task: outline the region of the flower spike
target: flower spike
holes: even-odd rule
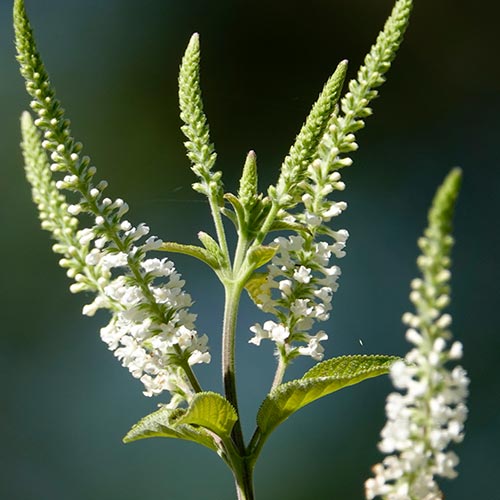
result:
[[[447,363],[462,358],[462,344],[457,341],[451,343],[452,335],[449,329],[451,316],[441,311],[449,304],[450,254],[453,240],[450,234],[452,215],[461,180],[460,169],[453,169],[437,192],[429,213],[429,224],[419,242],[422,254],[416,261],[423,277],[412,280],[410,298],[416,309],[416,313],[404,313],[403,322],[409,326],[405,337],[414,347],[406,356],[404,361],[398,361],[391,367],[391,377],[395,388],[404,390],[403,394],[396,392],[389,395],[386,404],[387,422],[381,433],[380,450],[388,455],[381,464],[374,466],[375,477],[366,481],[366,499],[371,500],[378,496],[386,500],[405,500],[420,499],[439,500],[443,497],[434,476],[453,478],[457,475],[455,467],[458,463],[458,456],[452,451],[445,451],[449,444],[461,442],[464,436],[463,431],[467,410],[465,402],[468,392],[469,380],[465,371],[460,365],[450,370]]]
[[[261,287],[259,303],[262,310],[275,316],[278,321],[270,320],[261,325],[256,323],[251,329],[255,336],[249,342],[259,345],[262,339],[271,339],[276,343],[278,356],[285,364],[299,354],[310,356],[319,361],[324,355],[320,342],[329,338],[325,332],[319,331],[311,336],[309,332],[316,321],[324,321],[329,318],[333,294],[337,289],[341,269],[332,263],[332,258],[342,258],[349,233],[344,229],[334,230],[326,225],[348,207],[345,202],[328,199],[332,192],[345,190],[339,170],[353,163],[348,154],[358,148],[354,133],[364,126],[363,118],[372,113],[367,104],[379,94],[376,88],[381,85],[400,44],[407,26],[412,4],[412,0],[398,0],[376,41],[358,72],[358,79],[349,82],[349,92],[342,98],[340,108],[336,105],[346,71],[346,61],[342,62],[325,86],[284,162],[277,185],[269,188],[269,195],[273,202],[280,220],[300,227],[296,236],[276,238],[278,249],[269,267],[266,283]],[[304,341],[306,345],[293,345]]]
[[[61,264],[75,281],[70,288],[72,292],[93,291],[97,293],[96,300],[84,307],[83,313],[91,316],[99,309],[108,309],[112,315],[109,324],[101,330],[101,337],[132,374],[143,382],[146,396],[159,394],[166,390],[172,393],[172,407],[191,397],[201,389],[191,369],[192,364],[210,361],[206,336],[198,337],[194,324],[195,315],[187,310],[192,302],[190,297],[182,288],[184,284],[170,260],[146,257],[149,251],[158,249],[163,242],[152,235],[145,240],[150,228],[143,223],[135,227],[124,218],[129,206],[120,198],[113,200],[102,195],[108,182],[94,180],[96,168],[90,165],[90,159],[82,154],[82,145],[74,140],[62,107],[56,97],[36,46],[23,1],[16,0],[14,6],[14,22],[18,55],[21,72],[26,81],[26,88],[32,98],[31,107],[38,117],[33,123],[26,113],[22,118],[23,140],[27,176],[33,187],[33,196],[39,207],[43,226],[51,232],[56,240],[55,251],[65,254]],[[83,213],[90,215],[95,224],[77,231],[78,216]],[[79,198],[76,203],[68,204],[60,190],[68,190]],[[52,179],[52,173],[61,175],[58,180]]]
[[[191,38],[182,61],[179,76],[179,102],[181,112],[180,116],[184,124],[181,128],[187,139],[185,143],[187,154],[192,163],[192,169],[201,181],[193,185],[194,189],[208,196],[214,195],[216,199],[221,200],[222,192],[221,172],[212,172],[217,155],[211,142],[208,122],[204,112],[200,83],[200,51],[199,36],[196,32]]]

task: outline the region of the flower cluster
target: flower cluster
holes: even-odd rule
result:
[[[434,476],[455,478],[458,458],[454,452],[445,450],[451,442],[458,443],[463,439],[463,428],[467,413],[466,400],[469,380],[464,369],[457,365],[450,371],[446,366],[448,362],[462,358],[462,344],[456,341],[450,344],[451,333],[448,329],[451,323],[451,316],[441,311],[449,302],[449,254],[453,242],[449,233],[451,214],[459,186],[460,172],[455,169],[448,177],[438,192],[429,215],[429,226],[419,244],[423,253],[418,262],[423,278],[412,281],[411,301],[416,305],[417,314],[407,313],[402,318],[409,327],[405,336],[414,347],[406,356],[404,361],[395,362],[391,370],[391,376],[394,386],[405,393],[393,393],[388,396],[386,407],[388,420],[381,434],[380,451],[390,455],[374,467],[375,477],[366,481],[366,496],[368,500],[380,496],[387,500],[438,500],[443,498]]]
[[[331,219],[341,214],[347,207],[346,203],[332,201],[328,197],[334,190],[341,191],[345,188],[338,170],[353,164],[349,154],[358,148],[354,133],[364,127],[364,119],[372,113],[369,103],[379,95],[377,89],[385,80],[384,75],[389,69],[406,29],[412,0],[398,0],[376,42],[372,47],[358,73],[357,78],[349,83],[349,90],[337,106],[346,70],[346,61],[342,62],[325,86],[284,162],[278,183],[269,189],[269,197],[281,210],[283,221],[302,227],[297,236],[275,239],[278,250],[268,269],[268,277],[261,296],[261,308],[266,312],[274,314],[278,320],[254,325],[250,330],[256,335],[249,341],[259,345],[261,340],[267,338],[276,342],[278,354],[286,361],[300,354],[312,356],[316,361],[323,358],[323,349],[319,342],[328,338],[323,330],[312,336],[308,334],[315,320],[322,321],[328,319],[333,294],[338,287],[339,267],[330,263],[331,256],[344,257],[344,249],[348,234],[346,230],[335,231],[325,226]],[[291,214],[286,210],[298,204],[300,211]],[[307,346],[293,347],[295,341],[307,342]]]
[[[57,242],[53,249],[64,256],[60,262],[74,282],[70,288],[72,292],[90,291],[98,294],[93,302],[84,307],[83,314],[92,315],[99,309],[108,309],[112,315],[109,324],[101,330],[101,337],[132,375],[144,382],[146,396],[156,395],[166,390],[173,393],[172,407],[191,396],[199,387],[189,365],[210,361],[206,336],[198,337],[194,327],[195,316],[188,311],[192,299],[182,288],[184,284],[170,260],[147,257],[148,252],[159,249],[162,243],[157,237],[149,236],[149,228],[144,224],[134,226],[124,218],[129,206],[122,200],[105,197],[106,181],[94,182],[96,168],[90,165],[90,159],[81,154],[82,146],[73,139],[62,109],[56,98],[37,50],[22,2],[16,2],[16,40],[21,71],[26,80],[27,91],[32,97],[31,107],[39,117],[33,122],[27,113],[23,118],[24,150],[37,152],[25,155],[26,168],[44,227],[51,231]],[[78,230],[80,214],[90,215],[94,222],[93,226]],[[60,190],[67,190],[79,196],[78,202],[69,205]],[[52,179],[53,173],[62,173],[63,177],[56,181]],[[43,132],[43,142],[38,131]]]
[[[332,218],[341,214],[347,207],[346,203],[331,201],[326,197],[334,190],[342,191],[345,187],[337,171],[331,172],[332,158],[336,158],[325,145],[331,140],[329,131],[324,136],[319,149],[319,157],[307,168],[308,182],[303,183],[304,193],[302,197],[303,211],[294,216],[289,216],[289,221],[300,224],[304,229],[300,234],[287,237],[279,237],[273,241],[279,248],[268,267],[267,279],[259,298],[261,310],[277,317],[278,323],[271,320],[252,326],[251,331],[256,335],[249,341],[259,346],[262,339],[270,339],[276,343],[278,354],[287,361],[298,355],[310,356],[316,360],[322,360],[324,349],[320,342],[327,339],[328,335],[322,330],[313,335],[308,333],[313,327],[315,321],[328,321],[332,305],[332,297],[338,286],[337,282],[341,272],[338,266],[331,263],[332,257],[341,258],[345,255],[344,249],[348,235],[347,230],[334,231],[325,226]],[[318,240],[317,236],[327,236],[331,242],[322,239]],[[306,345],[294,346],[295,342],[307,343]]]
[[[281,250],[269,266],[267,281],[262,291],[265,292],[260,296],[262,310],[277,316],[279,323],[269,320],[262,325],[256,324],[250,328],[256,335],[249,341],[259,346],[262,339],[268,338],[275,342],[281,353],[288,358],[298,354],[310,356],[314,359],[321,360],[323,356],[323,348],[319,342],[329,338],[323,330],[312,336],[306,333],[311,330],[315,321],[324,321],[328,319],[331,308],[332,295],[338,287],[337,280],[340,274],[340,269],[337,265],[327,267],[336,245],[329,245],[325,242],[313,243],[308,249],[302,236],[292,236],[288,238],[280,237],[275,240]],[[306,342],[308,346],[293,347],[292,342]],[[279,297],[272,297],[274,290]]]

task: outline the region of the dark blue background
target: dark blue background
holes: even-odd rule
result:
[[[128,200],[133,222],[146,221],[165,239],[194,243],[199,229],[212,231],[205,202],[189,188],[193,178],[183,151],[177,108],[176,79],[181,56],[192,32],[200,31],[202,46],[202,81],[205,103],[227,189],[235,190],[246,151],[256,149],[263,189],[276,178],[279,165],[324,81],[342,58],[349,58],[352,78],[391,9],[391,0],[228,1],[30,0],[26,1],[44,60],[79,138],[110,185],[110,194]],[[470,415],[465,442],[458,449],[461,459],[459,479],[443,486],[449,500],[500,499],[496,474],[499,468],[498,309],[498,222],[500,74],[498,66],[498,6],[495,2],[417,1],[408,35],[366,128],[359,133],[355,165],[344,172],[349,210],[335,223],[351,232],[341,281],[328,331],[327,355],[385,352],[403,355],[407,349],[400,317],[409,308],[408,283],[415,276],[416,240],[423,229],[428,206],[435,188],[453,165],[463,166],[464,182],[456,214],[452,309],[455,336],[466,345],[463,363],[471,375]],[[107,351],[97,332],[107,318],[84,319],[79,313],[87,298],[68,294],[69,284],[50,249],[49,235],[41,231],[22,170],[18,118],[28,102],[14,59],[10,1],[0,0],[0,181],[1,261],[0,428],[0,498],[7,500],[70,500],[234,499],[231,475],[215,455],[190,443],[152,439],[124,446],[120,438],[136,420],[155,409],[157,401],[142,397],[141,388]],[[380,379],[343,391],[302,410],[277,430],[266,446],[255,473],[258,499],[360,499],[370,466],[382,458],[375,447],[384,419],[384,399],[391,386],[387,379]],[[270,384],[274,366],[271,345],[248,346],[248,326],[259,318],[247,299],[242,308],[237,346],[239,383],[246,434],[250,434],[254,415]],[[199,330],[210,334],[214,363],[197,371],[206,388],[221,391],[219,371],[221,307],[220,286],[209,272],[192,260],[176,258],[196,302]],[[300,376],[311,364],[306,359],[296,362],[288,376]]]

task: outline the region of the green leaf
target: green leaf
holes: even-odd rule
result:
[[[204,231],[199,231],[197,236],[206,249],[211,258],[217,262],[217,267],[220,268],[224,263],[224,256],[219,245],[216,240],[207,233],[203,232]]]
[[[294,231],[298,233],[307,231],[307,227],[302,224],[295,222],[289,222],[282,220],[275,220],[271,226],[270,231]],[[322,229],[321,226],[318,230]]]
[[[263,435],[267,435],[275,428],[297,410],[322,397],[348,386],[353,385],[373,377],[388,373],[390,367],[398,358],[393,356],[377,355],[354,355],[334,358],[320,363],[307,372],[302,378],[280,385],[270,393],[262,403],[257,416],[257,423]]]
[[[191,256],[200,260],[208,265],[214,269],[220,269],[220,264],[217,259],[212,253],[205,249],[194,245],[189,245],[181,244],[173,242],[163,242],[159,250],[169,252],[175,253],[179,253]]]
[[[183,439],[199,443],[217,452],[218,447],[210,433],[202,428],[197,428],[190,425],[173,423],[173,421],[179,413],[183,413],[187,410],[172,410],[164,407],[143,418],[133,426],[123,439],[124,444],[139,440],[156,437]]]
[[[253,265],[255,269],[260,267],[269,262],[275,255],[278,250],[279,246],[275,244],[276,245],[265,246],[261,245],[254,248],[251,252],[249,256],[249,262]]]
[[[254,272],[246,283],[245,288],[249,295],[251,299],[257,306],[261,306],[263,303],[261,299],[262,295],[266,295],[270,297],[270,290],[263,288],[267,280],[268,273],[264,272]]]
[[[225,193],[224,198],[228,200],[232,206],[236,215],[236,220],[235,225],[238,230],[241,227],[245,224],[245,211],[244,207],[241,202],[234,194],[230,193]]]
[[[210,392],[203,392],[195,395],[187,411],[178,417],[174,419],[176,425],[186,424],[203,427],[213,432],[225,440],[229,438],[233,427],[238,419],[237,413],[231,404],[221,394]]]

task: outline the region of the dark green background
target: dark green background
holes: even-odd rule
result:
[[[176,78],[181,56],[192,31],[200,31],[203,57],[202,78],[206,107],[227,189],[234,190],[246,151],[257,150],[263,189],[276,178],[279,164],[322,85],[340,59],[349,58],[351,78],[391,9],[391,0],[228,1],[176,0],[27,0],[27,5],[45,62],[79,138],[110,185],[110,193],[130,202],[132,222],[147,221],[162,238],[194,243],[198,230],[211,230],[205,202],[189,189],[193,179],[182,146],[176,99]],[[343,276],[328,329],[327,355],[386,352],[404,354],[407,349],[400,317],[408,308],[408,283],[415,274],[416,245],[434,189],[453,165],[464,168],[464,184],[456,214],[452,312],[455,335],[466,345],[463,363],[471,375],[470,415],[465,442],[458,449],[461,459],[459,479],[443,486],[449,500],[500,499],[498,480],[499,414],[498,259],[499,243],[498,220],[500,82],[497,2],[417,0],[411,27],[366,129],[360,132],[354,166],[345,171],[347,212],[336,224],[349,230],[348,255],[342,262]],[[87,299],[67,293],[69,283],[50,250],[49,234],[41,232],[23,173],[19,148],[18,116],[28,103],[14,59],[10,1],[0,0],[0,184],[1,258],[0,431],[0,499],[5,500],[68,500],[233,499],[231,475],[214,454],[188,443],[153,439],[125,446],[120,438],[136,420],[155,409],[157,401],[143,397],[139,386],[105,348],[97,333],[107,318],[84,319],[79,312]],[[391,385],[382,378],[341,392],[304,409],[284,424],[271,438],[256,469],[258,499],[359,499],[371,465],[382,458],[375,447],[384,419],[384,399]],[[271,381],[274,362],[270,343],[259,348],[248,344],[248,326],[258,319],[254,308],[244,300],[237,346],[240,393],[247,436],[256,410]],[[219,390],[221,288],[202,266],[181,257],[175,261],[187,280],[199,314],[198,328],[210,335],[214,363],[197,371],[207,388]],[[298,376],[312,364],[302,358],[288,374]]]

